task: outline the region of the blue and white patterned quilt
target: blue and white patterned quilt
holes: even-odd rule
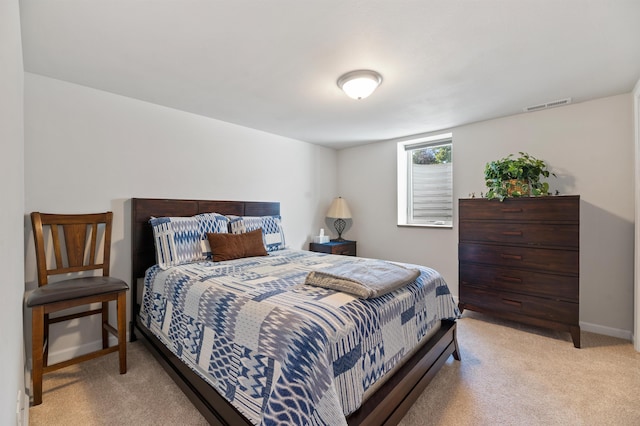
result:
[[[140,317],[144,324],[179,357],[216,389],[254,424],[284,424],[337,425],[346,424],[345,417],[360,406],[366,391],[380,378],[400,362],[441,319],[456,319],[459,312],[442,277],[432,269],[414,265],[421,273],[417,280],[407,286],[377,298],[362,300],[348,294],[304,284],[307,272],[345,262],[364,261],[360,258],[281,249],[266,256],[219,262],[202,262],[183,265],[164,270],[154,266],[147,271]]]

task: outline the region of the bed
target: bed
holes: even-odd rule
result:
[[[460,358],[456,335],[457,310],[444,283],[435,271],[421,268],[420,279],[407,288],[406,292],[422,292],[427,279],[435,280],[430,292],[439,294],[435,302],[427,301],[430,317],[421,321],[417,346],[398,351],[402,358],[386,357],[384,367],[368,365],[365,379],[340,365],[361,363],[374,364],[382,349],[372,347],[366,362],[349,356],[351,346],[339,354],[341,346],[352,345],[353,333],[335,338],[316,324],[333,322],[344,323],[339,316],[357,309],[382,309],[375,304],[387,299],[398,305],[388,311],[398,311],[402,305],[405,289],[364,301],[336,291],[304,285],[303,279],[309,267],[313,269],[325,264],[346,262],[345,257],[285,249],[271,251],[265,256],[218,262],[207,260],[162,268],[157,265],[151,218],[188,217],[214,212],[231,217],[280,217],[280,204],[274,202],[216,201],[136,198],[131,200],[132,246],[132,320],[130,334],[132,342],[140,337],[176,383],[211,424],[250,425],[258,423],[256,412],[266,410],[261,423],[328,423],[358,425],[397,424],[449,357]],[[313,355],[296,355],[295,362],[288,362],[292,354],[285,354],[274,362],[272,357],[247,349],[251,343],[233,343],[235,349],[242,348],[247,354],[229,354],[221,340],[211,345],[212,338],[207,339],[189,315],[171,311],[171,316],[189,318],[190,323],[180,326],[187,331],[180,335],[181,340],[171,341],[173,322],[166,320],[167,314],[156,309],[159,304],[175,310],[177,305],[194,307],[183,300],[190,295],[161,294],[163,288],[196,288],[210,276],[219,276],[226,270],[241,271],[223,279],[222,287],[216,289],[214,294],[246,292],[254,300],[266,301],[269,318],[284,305],[291,304],[292,312],[279,320],[293,328],[277,331],[288,343],[271,342],[271,349],[265,349],[264,339],[257,348],[270,353],[276,347],[302,346],[299,341],[316,343]],[[207,376],[207,362],[224,364],[245,355],[242,371],[234,378],[236,386],[230,391],[228,373],[209,368],[212,377]],[[308,357],[323,368],[316,369],[304,368],[303,386],[278,388],[281,381],[302,373],[293,371],[291,365],[302,365]],[[308,406],[301,410],[310,417],[279,417],[277,406],[290,403]],[[198,324],[210,322],[209,328],[218,330],[218,337],[226,333],[216,328],[228,321],[228,316],[214,319],[198,318]],[[411,306],[401,311],[402,323],[423,311]],[[436,305],[445,312],[442,319],[434,319],[431,312]],[[193,329],[200,330],[195,342],[185,338]],[[354,375],[360,390],[351,390],[350,375]],[[285,278],[301,282],[285,290]],[[328,311],[327,304],[339,306],[342,313]],[[243,329],[253,328],[246,318],[252,318],[255,312],[244,319]],[[295,339],[310,330],[315,338]],[[265,321],[261,329],[269,328],[264,315],[255,321]],[[246,277],[253,285],[248,287],[239,277]],[[266,269],[271,281],[263,284]],[[182,298],[183,303],[166,303],[178,298]],[[306,299],[291,299],[293,293]],[[328,341],[332,349],[322,347]],[[308,400],[317,401],[312,408]],[[282,412],[291,413],[290,406]],[[194,305],[203,306],[201,299]]]

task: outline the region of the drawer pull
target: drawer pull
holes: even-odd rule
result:
[[[522,283],[522,279],[518,277],[514,277],[502,275],[502,276],[499,277],[500,280],[508,282],[518,283]]]
[[[513,306],[520,307],[522,307],[522,302],[503,298],[502,301],[506,304]]]
[[[509,236],[523,236],[523,232],[521,231],[504,231],[503,230],[502,235]]]
[[[521,208],[504,208],[500,210],[504,213],[522,213],[523,211],[523,209]]]
[[[501,254],[501,257],[504,259],[518,260],[522,260],[522,256],[521,255],[503,254],[505,253]]]

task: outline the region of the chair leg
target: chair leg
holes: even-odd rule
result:
[[[118,334],[119,356],[119,360],[120,374],[125,374],[127,370],[126,351],[126,292],[121,292],[118,294],[117,307],[117,322]]]
[[[102,321],[102,325],[101,329],[102,333],[102,348],[105,349],[109,347],[109,333],[105,325],[108,325],[109,317],[109,301],[105,302],[102,302],[102,311],[101,315]]]
[[[43,355],[44,333],[44,306],[36,306],[32,308],[32,369],[33,391],[33,406],[38,405],[42,403],[42,389],[43,367]]]
[[[43,345],[44,349],[43,356],[43,365],[44,367],[48,366],[48,361],[49,339],[49,315],[47,312],[45,315],[44,313]]]

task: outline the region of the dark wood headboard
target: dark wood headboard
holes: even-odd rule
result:
[[[131,203],[132,261],[132,301],[131,305],[132,311],[131,320],[134,324],[139,309],[141,293],[138,288],[137,279],[144,277],[145,271],[156,263],[153,233],[148,220],[152,217],[187,217],[202,213],[214,212],[227,215],[250,216],[280,215],[280,202],[197,200],[163,199],[133,198]]]

